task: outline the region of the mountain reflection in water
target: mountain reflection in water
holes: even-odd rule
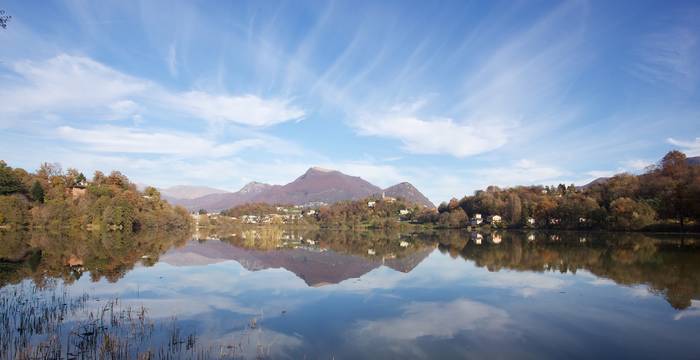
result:
[[[186,329],[196,332],[201,340],[222,345],[246,335],[249,342],[270,345],[263,355],[271,357],[458,357],[591,357],[642,356],[693,357],[700,349],[693,336],[700,328],[700,240],[692,237],[654,236],[636,233],[518,232],[471,233],[462,231],[401,232],[395,231],[309,231],[251,227],[224,234],[200,234],[192,241],[190,234],[148,233],[126,236],[116,233],[59,236],[33,233],[0,233],[0,291],[10,292],[29,281],[41,289],[59,286],[76,295],[85,293],[98,298],[119,298],[130,304],[143,305],[156,320],[177,317]],[[237,357],[259,357],[261,353],[240,350]],[[660,339],[652,343],[642,341],[646,336]]]

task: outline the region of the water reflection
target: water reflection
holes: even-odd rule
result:
[[[339,358],[413,357],[438,358],[491,357],[565,357],[588,356],[692,357],[700,348],[694,337],[700,327],[700,251],[698,239],[617,233],[581,233],[509,232],[471,233],[464,231],[411,232],[388,231],[346,232],[261,228],[242,228],[216,234],[201,234],[195,241],[185,234],[146,234],[125,238],[109,233],[57,238],[44,234],[2,234],[2,291],[27,278],[41,285],[55,278],[73,294],[88,293],[100,300],[118,297],[125,306],[144,306],[155,320],[176,317],[184,329],[197,335],[199,340],[226,349],[245,340],[251,347],[235,347],[238,357]]]
[[[116,282],[137,265],[151,266],[158,262],[159,255],[176,246],[182,246],[190,239],[189,234],[174,232],[144,232],[129,235],[119,232],[80,232],[69,234],[55,234],[43,232],[0,232],[0,286],[17,283],[24,279],[30,279],[40,286],[50,279],[58,279],[70,285],[85,273],[89,274],[92,281],[98,281],[104,278],[111,282]]]

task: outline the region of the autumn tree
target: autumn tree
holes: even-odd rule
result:
[[[647,204],[643,202],[638,202],[632,199],[625,197],[614,200],[611,204],[610,215],[610,223],[613,228],[624,230],[637,230],[653,223],[656,215],[655,211]]]

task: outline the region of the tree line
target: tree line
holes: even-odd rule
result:
[[[594,182],[584,187],[559,185],[555,187],[531,186],[520,186],[502,189],[494,186],[459,199],[454,198],[439,205],[437,213],[423,215],[420,221],[447,224],[455,227],[466,226],[471,215],[480,214],[484,217],[496,215],[502,216],[502,226],[575,229],[656,230],[685,230],[690,222],[696,229],[700,214],[700,166],[691,164],[682,152],[671,151],[657,164],[650,166],[641,176],[625,173]]]
[[[184,208],[171,206],[161,198],[158,190],[149,186],[141,192],[126,176],[116,170],[107,175],[97,170],[89,181],[83,173],[75,169],[64,171],[59,164],[43,163],[36,172],[31,173],[21,168],[12,168],[0,159],[0,226],[16,228],[40,228],[49,229],[88,228],[117,229],[129,232],[145,228],[154,228],[165,229],[189,227],[191,222],[189,214]]]

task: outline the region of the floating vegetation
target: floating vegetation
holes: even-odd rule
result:
[[[29,281],[0,289],[0,359],[7,359],[202,359],[219,358],[232,359],[246,357],[245,345],[256,346],[256,358],[267,358],[270,353],[269,347],[240,339],[233,345],[211,345],[201,346],[197,333],[183,331],[175,317],[165,321],[155,321],[149,318],[146,307],[128,305],[117,299],[102,301],[92,298],[88,295],[73,296],[63,287],[54,285],[49,288],[39,288]],[[256,318],[248,325],[250,330],[260,329]]]

